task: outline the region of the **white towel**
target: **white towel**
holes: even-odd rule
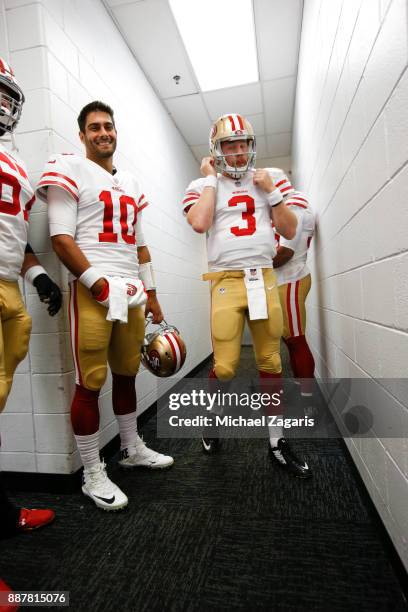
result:
[[[147,300],[147,294],[144,287],[143,283],[140,279],[127,277],[125,280],[127,287],[128,308],[131,309],[139,306],[143,306]]]
[[[268,317],[266,297],[262,268],[248,268],[244,270],[245,274],[244,280],[247,292],[249,316],[250,320],[267,319]]]
[[[128,305],[127,288],[126,279],[119,277],[109,277],[109,307],[106,319],[109,321],[119,321],[122,323],[128,323]]]

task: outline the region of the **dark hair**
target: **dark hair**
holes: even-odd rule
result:
[[[104,112],[110,115],[112,120],[113,125],[115,125],[114,118],[114,111],[109,105],[97,100],[90,103],[83,107],[79,114],[77,119],[79,128],[81,132],[85,132],[86,120],[88,115],[92,112],[99,111]]]

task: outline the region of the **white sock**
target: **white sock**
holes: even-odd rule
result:
[[[283,437],[283,431],[282,426],[274,425],[268,425],[270,441],[270,444],[272,448],[276,448],[278,444],[278,440]],[[278,420],[283,419],[283,415],[277,415],[276,420]]]
[[[120,439],[121,442],[120,447],[121,450],[131,447],[135,447],[138,439],[137,426],[136,411],[123,415],[115,415],[118,422],[119,427]]]
[[[89,469],[91,467],[100,463],[99,448],[99,430],[93,434],[87,435],[75,435],[75,437],[83,465],[85,469]]]

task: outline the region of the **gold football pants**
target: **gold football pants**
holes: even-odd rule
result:
[[[272,269],[263,269],[263,273],[267,303],[268,318],[263,320],[249,320],[247,292],[244,281],[244,273],[240,271],[231,271],[213,272],[203,275],[204,280],[211,280],[211,328],[214,356],[214,370],[218,379],[226,381],[234,377],[238,366],[240,357],[242,336],[246,319],[252,336],[256,362],[258,370],[271,373],[281,373],[280,344],[280,338],[282,334],[282,315],[275,275]]]
[[[300,280],[279,286],[279,294],[283,316],[283,339],[304,335],[306,330],[306,311],[305,302],[311,287],[311,276],[310,274]]]
[[[99,390],[104,384],[107,373],[107,363],[115,374],[126,376],[134,376],[138,372],[145,331],[145,324],[144,307],[138,307],[128,310],[128,324],[106,321],[107,308],[99,304],[92,296],[89,290],[76,280],[70,283],[70,297],[69,312],[71,344],[76,374],[76,383],[90,390]]]
[[[1,320],[0,333],[0,413],[3,409],[12,385],[13,375],[19,363],[23,360],[27,353],[31,329],[31,319],[26,311],[17,282],[2,280],[0,278],[0,316]]]

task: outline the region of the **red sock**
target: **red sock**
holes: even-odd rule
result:
[[[283,387],[281,381],[282,377],[282,373],[271,373],[263,371],[259,371],[260,381],[259,379],[261,393],[267,393],[270,395],[277,394],[280,398],[280,403],[277,405],[276,398],[272,400],[268,407],[265,406],[265,414],[270,415],[284,415],[284,399],[280,391]]]
[[[89,390],[80,385],[76,385],[76,391],[71,406],[71,421],[74,433],[80,436],[90,435],[96,433],[99,428],[99,409],[98,404],[99,390],[95,391]]]
[[[312,393],[314,382],[314,376],[315,364],[314,359],[304,335],[284,339],[285,342],[288,348],[292,370],[295,378],[301,379],[301,393],[308,394]]]
[[[126,376],[112,373],[112,398],[113,408],[115,415],[123,415],[135,412],[136,408],[136,399],[135,376]]]

